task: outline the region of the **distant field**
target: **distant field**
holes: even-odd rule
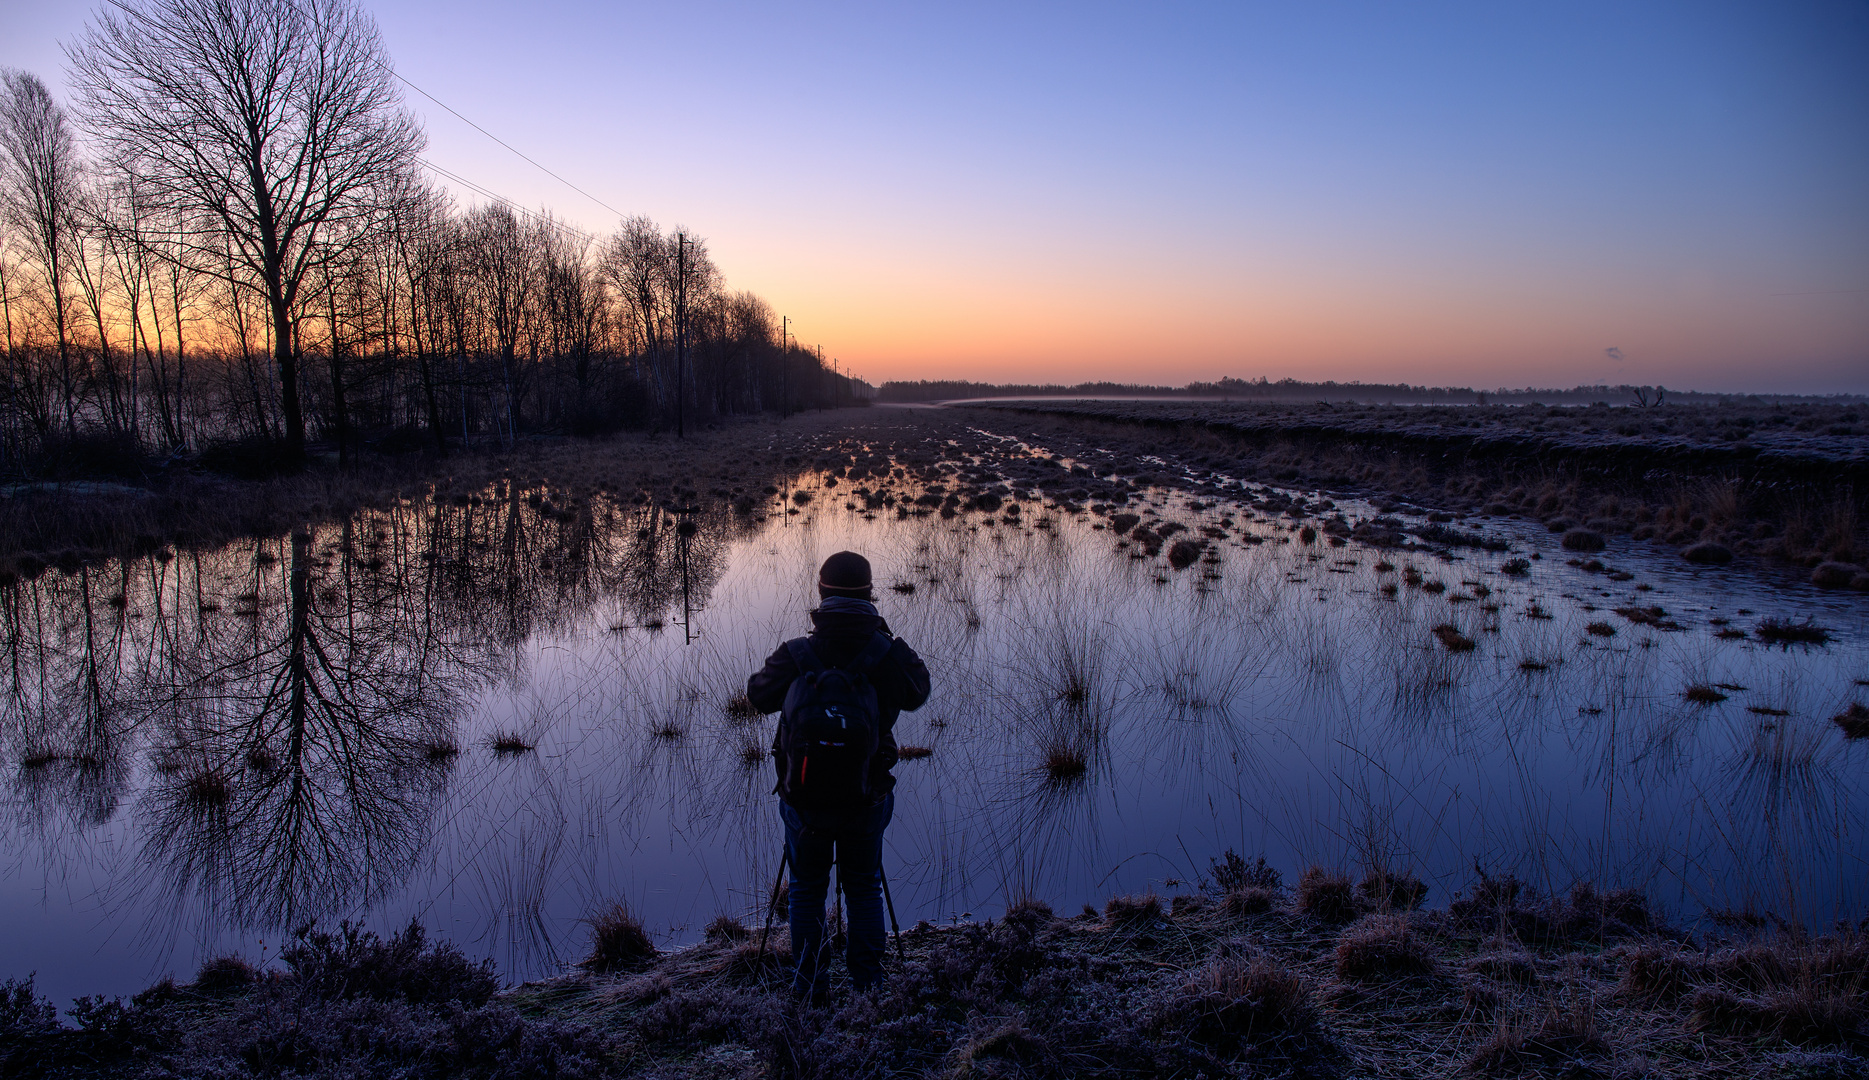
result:
[[[1521,516],[1544,522],[1555,530],[1621,533],[1678,547],[1710,561],[1747,555],[1814,568],[1830,563],[1852,568],[1869,559],[1863,524],[1869,521],[1869,408],[1851,404],[1729,402],[1658,407],[1499,405],[1360,405],[1323,403],[1047,399],[974,403],[965,407],[1016,412],[1135,439],[1141,452],[1157,446],[1216,469],[1256,479],[1385,493],[1455,513]],[[1856,568],[1825,572],[1838,585],[1855,579]]]

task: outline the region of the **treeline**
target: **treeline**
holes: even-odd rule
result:
[[[621,428],[682,427],[723,415],[849,402],[852,388],[789,338],[766,301],[728,288],[700,238],[633,216],[602,237],[495,200],[464,208],[423,171],[423,132],[401,105],[373,21],[349,2],[306,7],[288,0],[144,0],[104,9],[70,50],[76,102],[69,112],[32,73],[0,72],[0,315],[5,337],[5,374],[0,389],[0,466],[11,470],[76,447],[117,455],[191,451],[216,442],[264,441],[295,457],[311,438],[334,442],[341,461],[368,444],[436,447],[508,443],[529,433],[592,433]]]
[[[893,381],[880,385],[878,399],[887,402],[950,401],[981,398],[1062,397],[1154,397],[1284,401],[1336,401],[1378,404],[1629,404],[1650,407],[1672,401],[1681,403],[1830,401],[1839,402],[1863,400],[1860,395],[1805,396],[1679,392],[1653,385],[1582,385],[1571,388],[1482,389],[1332,381],[1310,382],[1289,378],[1277,380],[1225,378],[1211,382],[1193,381],[1181,387],[1115,383],[1106,381],[1072,384],[996,384],[949,380]]]

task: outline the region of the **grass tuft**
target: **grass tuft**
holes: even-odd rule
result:
[[[1255,916],[1269,912],[1276,906],[1279,896],[1275,889],[1257,886],[1244,886],[1226,891],[1221,907],[1227,914],[1237,917]]]
[[[591,932],[591,953],[579,966],[595,972],[614,972],[632,970],[644,966],[658,955],[641,922],[620,901],[590,920]]]
[[[718,943],[736,943],[748,940],[751,936],[751,932],[737,917],[727,914],[722,914],[715,917],[706,927],[704,932],[706,941]]]
[[[491,736],[489,742],[491,747],[496,754],[506,756],[528,753],[534,750],[535,744],[527,739],[524,735],[516,731],[498,731]]]
[[[1141,894],[1129,896],[1113,896],[1105,904],[1103,915],[1106,921],[1119,926],[1137,926],[1148,925],[1161,920],[1163,913],[1161,898],[1152,890]]]
[[[1435,969],[1434,948],[1425,938],[1414,932],[1408,916],[1380,914],[1367,916],[1344,932],[1335,951],[1335,971],[1340,979],[1365,980],[1389,977],[1432,974]]]
[[[254,967],[243,958],[237,955],[228,954],[212,958],[204,962],[198,970],[193,985],[197,991],[206,994],[223,994],[243,990],[257,980],[258,974]]]
[[[1299,911],[1326,922],[1338,923],[1350,922],[1360,913],[1350,877],[1314,865],[1305,871],[1298,885],[1296,906]]]
[[[744,722],[756,719],[761,715],[743,690],[730,697],[723,708],[725,715],[730,719],[735,721]]]
[[[1358,892],[1378,909],[1409,910],[1419,907],[1428,892],[1428,886],[1412,873],[1394,873],[1387,871],[1370,871],[1358,885]]]
[[[1049,782],[1055,785],[1073,784],[1081,781],[1088,772],[1088,759],[1083,750],[1065,740],[1059,740],[1046,748],[1041,766]]]
[[[933,754],[933,749],[929,747],[912,745],[900,745],[898,749],[898,757],[902,760],[917,760],[929,757]]]
[[[1817,645],[1826,645],[1832,640],[1828,628],[1816,625],[1813,618],[1808,617],[1802,622],[1794,622],[1787,618],[1769,617],[1757,624],[1754,631],[1760,641],[1787,647],[1792,644]]]
[[[1840,728],[1845,738],[1852,739],[1869,738],[1869,708],[1860,702],[1852,702],[1847,709],[1831,718],[1833,724]]]
[[[1611,1049],[1599,1030],[1593,1004],[1586,1003],[1579,1007],[1567,1008],[1554,1004],[1535,1027],[1504,1026],[1475,1050],[1466,1067],[1469,1073],[1491,1076],[1514,1073],[1555,1071],[1554,1075],[1595,1075],[1599,1072],[1578,1060],[1607,1057]]]
[[[1705,980],[1709,973],[1708,965],[1700,954],[1654,945],[1645,945],[1630,951],[1625,957],[1623,970],[1617,986],[1617,994],[1643,1000],[1673,1001],[1680,999],[1695,985]]]
[[[1441,624],[1432,628],[1432,633],[1449,652],[1468,652],[1476,649],[1476,642],[1463,634],[1453,624]]]
[[[1692,684],[1681,693],[1682,698],[1691,703],[1702,705],[1712,705],[1728,700],[1727,695],[1712,686],[1703,684]]]
[[[1316,1025],[1316,1014],[1309,989],[1301,977],[1270,960],[1262,958],[1221,957],[1194,972],[1163,1010],[1165,1018],[1184,1026],[1191,1038],[1224,1054],[1235,1055],[1247,1044],[1262,1038],[1306,1032]]]

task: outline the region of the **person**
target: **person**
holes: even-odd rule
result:
[[[846,962],[854,990],[868,990],[880,982],[887,941],[883,920],[882,842],[894,808],[894,766],[898,759],[893,727],[900,712],[917,710],[930,696],[930,677],[915,649],[894,636],[873,602],[871,565],[862,555],[844,550],[828,557],[818,572],[819,607],[809,613],[813,629],[807,637],[782,644],[748,680],[747,698],[762,715],[785,708],[788,693],[813,662],[825,669],[857,670],[875,691],[876,748],[868,763],[866,789],[841,805],[800,807],[787,785],[786,722],[782,720],[773,745],[789,866],[789,924],[795,964],[792,993],[821,1001],[829,982],[825,964],[825,907],[833,862],[849,909]]]

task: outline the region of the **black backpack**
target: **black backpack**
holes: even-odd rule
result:
[[[878,632],[859,654],[844,667],[826,667],[804,638],[792,639],[784,645],[801,672],[787,690],[781,714],[777,743],[785,768],[777,790],[785,802],[804,810],[843,810],[867,807],[875,800],[870,786],[870,764],[880,745],[880,713],[876,691],[866,676],[887,655],[893,641]]]

